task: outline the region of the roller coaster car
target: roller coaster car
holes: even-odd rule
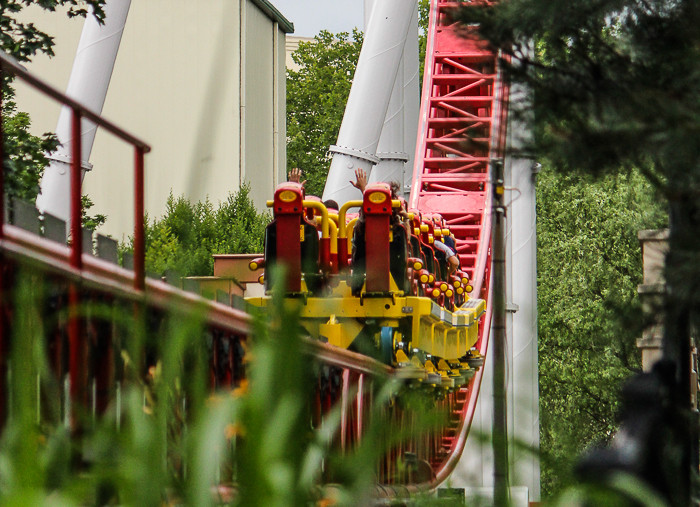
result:
[[[252,261],[251,269],[265,268],[264,282],[267,296],[248,298],[248,303],[263,309],[270,303],[270,292],[279,289],[279,281],[274,278],[274,266],[284,266],[286,275],[286,304],[298,308],[303,325],[311,336],[336,346],[374,355],[387,364],[402,368],[406,376],[432,384],[450,387],[468,381],[470,366],[466,359],[477,340],[477,327],[485,309],[485,301],[468,297],[468,279],[460,270],[447,280],[437,263],[433,246],[434,228],[432,220],[422,220],[418,212],[399,214],[400,201],[392,199],[389,185],[381,183],[368,186],[361,201],[347,202],[332,221],[322,203],[305,197],[302,186],[295,183],[286,183],[279,186],[269,204],[273,209],[274,219],[265,232],[265,258]],[[362,210],[358,218],[347,220],[347,210],[357,206]],[[352,243],[348,244],[348,231],[352,232]]]

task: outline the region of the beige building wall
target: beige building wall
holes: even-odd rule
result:
[[[133,0],[102,115],[152,144],[153,150],[146,158],[146,209],[152,218],[165,213],[168,194],[184,195],[194,201],[208,199],[214,203],[224,200],[244,182],[250,182],[255,203],[263,209],[286,165],[286,132],[284,55],[285,35],[294,28],[265,0]],[[121,239],[132,232],[133,224],[133,154],[131,149],[105,132],[98,131],[90,161],[95,168],[85,177],[84,191],[95,203],[94,212],[107,214],[108,221],[101,231]],[[56,39],[56,58],[37,57],[28,69],[65,91],[83,22],[29,8],[24,14]],[[19,85],[17,99],[19,109],[30,113],[36,132],[54,131],[60,110]]]

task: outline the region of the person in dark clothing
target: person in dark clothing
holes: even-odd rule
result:
[[[339,210],[339,206],[337,202],[334,200],[330,199],[323,202],[324,206],[330,211],[335,212],[337,213]]]

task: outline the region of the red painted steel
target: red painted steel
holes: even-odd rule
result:
[[[5,224],[5,238],[0,241],[0,250],[12,260],[29,260],[39,271],[50,273],[62,279],[75,281],[82,287],[106,292],[129,301],[142,303],[149,307],[178,312],[191,312],[197,309],[204,310],[206,322],[229,332],[248,336],[251,329],[250,316],[242,311],[203,299],[198,295],[182,291],[159,280],[148,278],[144,292],[134,290],[134,272],[92,256],[83,256],[83,270],[76,270],[70,266],[70,250],[67,246],[56,243],[9,224]]]
[[[86,365],[85,336],[81,328],[81,320],[78,314],[80,302],[80,290],[76,283],[71,283],[69,287],[69,311],[68,334],[69,360],[69,378],[71,403],[77,404],[82,407],[85,407],[87,403],[86,392],[87,383],[86,374]],[[72,412],[71,423],[71,428],[77,430],[77,422]]]
[[[246,374],[233,346],[250,334],[250,318],[242,312],[144,277],[144,238],[143,234],[144,156],[151,148],[27,73],[0,52],[0,67],[73,109],[73,159],[71,165],[71,248],[59,245],[12,226],[0,226],[0,249],[9,262],[32,260],[41,270],[69,283],[69,373],[71,401],[86,405],[88,380],[86,332],[76,310],[80,300],[95,297],[119,298],[147,308],[173,312],[205,311],[205,321],[212,338],[210,373],[212,389],[236,387]],[[497,55],[481,42],[461,38],[445,14],[460,3],[432,0],[418,147],[410,206],[426,214],[441,213],[457,238],[457,248],[464,269],[474,285],[473,295],[487,300],[487,314],[480,319],[478,350],[486,356],[490,321],[490,187],[488,183],[488,160],[502,155],[504,143],[507,87],[502,86],[497,70]],[[135,250],[134,273],[82,253],[80,237],[80,117],[87,118],[134,146]],[[393,485],[383,491],[416,491],[426,487],[435,487],[449,476],[461,455],[471,425],[482,376],[482,369],[468,385],[448,394],[436,404],[452,414],[450,422],[428,435],[416,437],[395,447],[377,467],[381,483]],[[314,398],[312,419],[316,428],[322,424],[322,417],[340,403],[342,421],[336,442],[345,450],[360,442],[373,402],[372,379],[391,374],[393,370],[367,357],[306,338],[304,348],[324,366]],[[388,192],[387,209],[376,215],[368,208],[379,203],[364,202],[369,255],[378,271],[389,274],[388,240],[392,198]],[[280,202],[276,193],[275,204],[278,227],[278,257],[290,252],[296,260],[293,267],[300,273],[300,251],[289,246],[300,246],[301,200],[294,212],[278,214],[278,205],[295,207],[293,201]],[[96,363],[109,366],[93,378],[97,386],[99,411],[105,408],[114,374],[109,365],[114,364],[109,349],[95,354]],[[397,462],[405,458],[405,452],[414,452],[431,472],[420,477],[398,476]],[[2,325],[4,314],[0,306],[0,396],[6,396],[5,376],[1,370],[6,359],[7,338]],[[395,406],[383,408],[397,427],[413,426],[412,415]],[[330,267],[330,242],[321,240],[321,268],[327,273]],[[388,291],[388,281],[372,282],[368,265],[367,291]],[[90,331],[103,343],[110,344],[111,334],[98,331],[94,324]],[[53,350],[59,377],[61,373],[61,340]],[[387,265],[378,266],[377,259],[383,259],[375,240],[383,242]],[[418,489],[399,485],[408,480],[422,484]],[[341,268],[347,262],[346,247],[336,265]],[[2,275],[0,269],[0,290],[6,289]],[[5,402],[0,397],[0,410]]]
[[[144,203],[144,149],[140,146],[135,147],[134,176],[134,205],[135,209],[134,222],[134,288],[137,290],[144,290],[145,286],[145,241],[144,220],[145,216]]]
[[[298,214],[279,215],[275,220],[276,224],[277,250],[277,262],[281,265],[285,266],[286,272],[287,290],[291,292],[301,292],[301,255],[300,232],[300,224],[301,212]]]
[[[489,160],[503,156],[505,136],[508,91],[498,72],[497,54],[488,45],[474,37],[464,37],[463,28],[450,20],[449,11],[464,4],[442,0],[431,0],[420,123],[413,182],[409,207],[425,214],[439,213],[447,222],[456,239],[458,253],[463,270],[469,277],[474,288],[472,296],[487,300],[488,313],[480,319],[477,348],[483,356],[487,353],[491,313],[489,288],[490,274],[491,201],[489,181]],[[446,405],[460,418],[456,429],[438,440],[432,439],[432,464],[436,475],[431,484],[433,488],[448,478],[459,460],[471,425],[482,376],[482,368],[469,385],[459,389]]]
[[[331,256],[331,246],[330,237],[326,238],[320,238],[319,242],[320,250],[320,264],[322,272],[326,274],[331,273],[332,269]]]
[[[85,336],[81,328],[81,320],[78,314],[78,310],[80,303],[80,289],[74,281],[69,285],[69,311],[68,334],[69,364],[69,379],[71,403],[83,407],[87,405],[86,388],[86,351]],[[71,245],[70,266],[78,270],[82,269],[82,215],[81,188],[82,178],[81,115],[78,110],[72,110],[70,181],[70,219]],[[71,410],[71,429],[77,432],[78,428],[75,412]]]
[[[280,265],[285,267],[286,273],[287,290],[291,292],[301,292],[301,269],[302,265],[301,256],[301,243],[303,239],[301,229],[304,211],[303,202],[303,188],[298,183],[287,183],[279,186],[275,192],[273,209],[276,235],[276,262]]]
[[[30,86],[60,103],[71,108],[72,112],[71,167],[70,179],[71,183],[70,196],[71,210],[72,266],[77,269],[81,269],[82,261],[81,199],[80,189],[82,180],[81,139],[81,119],[85,118],[115,136],[132,145],[142,155],[135,158],[136,172],[138,172],[139,159],[143,171],[143,155],[150,152],[151,148],[148,144],[105,119],[76,100],[67,96],[55,88],[34,76],[21,66],[10,56],[0,50],[0,70],[20,79]],[[135,215],[135,231],[143,223],[143,216]],[[143,254],[138,258],[134,258],[134,264],[143,266]],[[143,209],[143,186],[141,191],[140,205]],[[2,202],[2,192],[4,188],[0,184],[0,205]],[[2,238],[2,230],[0,226],[0,238]],[[0,212],[4,214],[4,206]]]
[[[82,165],[81,130],[81,115],[79,110],[72,110],[71,136],[70,189],[70,221],[71,243],[71,266],[76,269],[82,269],[82,201],[81,203]]]
[[[347,255],[348,249],[348,237],[342,238],[339,237],[338,240],[337,247],[338,251],[337,255],[338,271],[340,273],[344,273],[347,269],[349,265],[349,256]]]
[[[366,293],[390,292],[390,219],[392,212],[392,206],[391,191],[389,185],[384,182],[368,186],[364,194],[363,210],[365,218],[365,245],[366,251],[365,258],[369,260],[366,264]]]

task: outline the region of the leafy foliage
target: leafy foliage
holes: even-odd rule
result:
[[[97,214],[93,216],[88,215],[88,211],[95,205],[88,195],[84,195],[81,197],[82,205],[82,225],[86,228],[94,231],[105,223],[107,219],[107,216],[102,214]]]
[[[53,37],[37,28],[33,23],[28,23],[20,20],[16,17],[25,7],[35,5],[47,11],[54,12],[58,7],[68,6],[67,16],[72,17],[80,16],[85,17],[88,13],[88,7],[101,24],[105,17],[103,6],[107,0],[3,0],[0,4],[0,48],[20,62],[28,62],[38,53],[42,53],[48,56],[54,56],[53,48],[54,44]]]
[[[400,383],[379,377],[373,379],[372,406],[368,406],[367,421],[362,442],[343,452],[333,443],[339,431],[340,408],[332,410],[319,428],[313,428],[309,415],[310,396],[322,370],[307,355],[297,311],[282,303],[281,291],[264,315],[255,316],[253,338],[241,344],[246,356],[246,380],[237,381],[236,390],[209,391],[210,335],[204,328],[204,307],[183,313],[182,308],[166,310],[163,314],[134,313],[131,301],[85,302],[79,313],[94,322],[108,324],[117,339],[112,345],[117,358],[120,394],[99,417],[74,405],[70,420],[74,433],[65,423],[61,398],[64,382],[54,376],[47,344],[46,298],[59,289],[34,269],[19,269],[12,298],[17,318],[13,321],[8,383],[12,412],[0,439],[0,501],[4,507],[114,505],[149,507],[157,505],[207,506],[218,505],[306,507],[310,505],[365,506],[375,491],[376,467],[381,456],[407,436],[390,424],[386,408],[400,393]],[[342,463],[342,473],[328,491],[319,486],[324,473]],[[417,413],[414,430],[427,431],[445,418],[430,418]],[[441,506],[459,505],[440,501]]]
[[[4,159],[5,181],[4,185],[5,191],[9,196],[29,200],[34,200],[40,191],[39,183],[45,167],[49,164],[45,154],[56,150],[58,141],[54,134],[45,134],[41,137],[34,136],[29,132],[31,121],[27,113],[17,111],[16,104],[10,100],[4,100],[2,110],[3,117]]]
[[[327,156],[328,147],[336,142],[363,40],[363,33],[354,29],[352,36],[345,32],[334,34],[322,30],[315,38],[314,42],[307,43],[301,42],[298,49],[293,53],[292,58],[300,67],[299,71],[287,70],[287,169],[298,167],[304,171],[304,177],[307,181],[306,189],[308,194],[321,195],[323,190],[330,165],[330,160]]]
[[[661,186],[667,182],[682,190],[689,183],[697,187],[700,173],[697,169],[699,159],[700,117],[697,110],[700,103],[700,5],[695,1],[635,0],[613,0],[560,2],[556,0],[514,0],[489,7],[463,9],[459,19],[469,23],[480,23],[479,33],[513,58],[506,67],[513,78],[528,85],[534,93],[534,115],[540,135],[535,148],[550,159],[553,168],[562,171],[581,170],[591,174],[617,171],[623,167],[638,167],[653,181]]]
[[[208,201],[193,204],[183,196],[176,198],[171,194],[167,203],[166,213],[161,219],[150,222],[146,216],[146,270],[160,275],[167,270],[172,270],[184,276],[208,276],[213,274],[213,254],[226,253],[251,253],[262,252],[263,246],[264,229],[271,219],[269,213],[258,213],[249,195],[250,190],[249,186],[243,186],[237,193],[229,195],[228,199],[220,203],[217,209]]]
[[[655,382],[665,390],[661,396],[644,396],[645,404],[639,405],[639,411],[664,413],[665,422],[689,417],[690,386],[687,354],[691,328],[697,329],[700,318],[700,233],[700,85],[700,3],[690,0],[604,0],[596,1],[516,0],[465,10],[458,16],[462,21],[479,24],[478,32],[512,59],[504,63],[509,75],[535,93],[531,106],[520,104],[537,128],[537,142],[529,148],[550,160],[552,168],[562,173],[605,175],[636,167],[668,200],[670,221],[669,249],[666,260],[664,367],[677,373],[664,377],[657,368],[648,378],[638,378],[629,393]],[[684,505],[690,502],[690,468],[686,466],[697,436],[666,423],[645,432],[636,432],[643,417],[629,413],[622,420],[621,445],[589,457],[586,463],[592,468],[621,459],[621,453],[634,448],[641,454],[652,452],[664,457],[653,463],[643,460],[635,461],[631,472],[654,482],[654,486],[671,504]]]
[[[637,236],[638,229],[662,227],[666,225],[665,202],[638,171],[609,176],[597,181],[579,181],[575,176],[563,176],[544,169],[538,183],[538,311],[542,481],[543,494],[550,497],[569,482],[571,467],[577,455],[592,443],[609,441],[617,426],[619,386],[633,373],[642,370],[636,340],[641,336],[644,325],[637,290],[642,280],[642,262]]]
[[[423,80],[427,42],[427,33],[429,25],[430,0],[419,0],[418,4],[419,12],[419,76],[421,85],[422,87]]]

